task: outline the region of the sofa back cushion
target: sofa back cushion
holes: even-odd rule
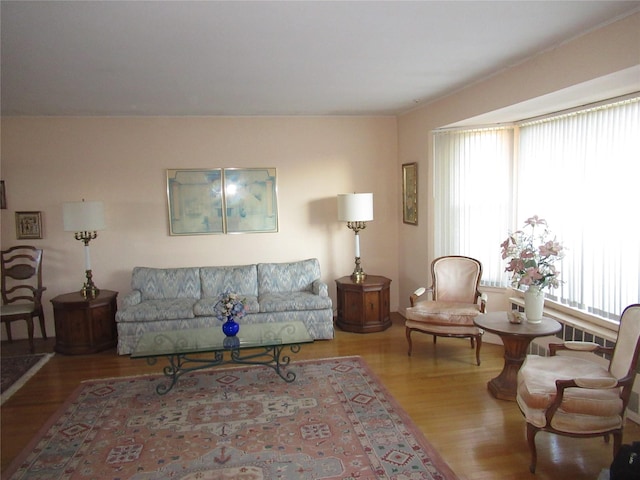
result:
[[[318,260],[314,258],[301,261],[285,263],[263,263],[257,265],[258,285],[259,295],[274,293],[294,292],[305,291],[312,291],[312,285],[314,281],[320,278],[320,268]]]
[[[216,298],[225,291],[247,296],[257,297],[258,293],[257,280],[257,272],[256,265],[244,265],[240,266],[206,267],[200,267],[200,276],[202,288],[202,298]]]
[[[199,268],[195,267],[189,268],[166,268],[166,269],[142,267],[134,267],[132,274],[132,290],[140,290],[142,300],[156,300],[161,299],[184,298],[200,299],[201,285],[199,272]]]

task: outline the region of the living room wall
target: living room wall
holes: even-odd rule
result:
[[[555,101],[563,98],[558,92],[575,97],[577,91],[589,98],[608,99],[608,91],[597,89],[606,83],[598,80],[618,75],[626,80],[631,76],[628,92],[640,89],[640,13],[636,13],[544,52],[524,62],[423,107],[398,117],[398,163],[418,162],[420,220],[417,227],[400,223],[399,248],[399,304],[401,310],[407,306],[410,293],[418,286],[424,284],[425,275],[434,256],[432,239],[434,227],[433,218],[432,185],[433,150],[430,133],[435,129],[514,106],[521,112],[526,112],[533,103],[538,110],[545,96],[553,95]],[[507,293],[500,289],[489,289],[489,309],[493,311],[508,309]],[[567,107],[551,102],[546,113]]]
[[[168,267],[290,261],[317,257],[335,306],[335,279],[352,273],[354,266],[354,233],[337,220],[336,194],[352,192],[374,192],[374,219],[361,234],[362,265],[367,273],[391,277],[391,309],[398,309],[398,229],[400,205],[396,117],[18,117],[1,119],[1,175],[6,185],[8,209],[0,211],[2,249],[18,244],[32,244],[44,249],[45,313],[49,335],[54,335],[53,313],[50,300],[55,296],[80,289],[84,280],[84,260],[82,243],[74,239],[72,233],[62,231],[62,203],[84,199],[104,201],[107,227],[90,245],[94,280],[99,288],[120,291],[120,298],[130,290],[130,272],[134,266]],[[166,185],[166,168],[216,168],[220,167],[273,167],[277,168],[279,225],[278,233],[182,236],[169,236]],[[42,211],[44,238],[37,240],[16,240],[14,215],[16,211]],[[26,328],[18,323],[13,326],[16,338],[26,338]]]

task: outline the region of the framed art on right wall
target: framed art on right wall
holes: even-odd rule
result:
[[[403,205],[403,222],[409,224],[414,225],[418,225],[418,204],[417,175],[417,162],[404,164],[402,166],[402,183]]]

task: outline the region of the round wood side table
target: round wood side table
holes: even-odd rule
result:
[[[506,311],[478,315],[474,320],[474,324],[480,328],[497,335],[502,339],[505,351],[504,356],[504,366],[502,371],[499,375],[488,382],[488,389],[495,398],[506,400],[515,401],[517,385],[517,374],[526,357],[529,345],[535,338],[553,335],[561,330],[561,324],[555,320],[544,316],[540,323],[528,323],[525,319],[519,324],[510,323]]]

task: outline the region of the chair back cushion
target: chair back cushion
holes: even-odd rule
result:
[[[438,301],[455,302],[470,304],[476,303],[478,294],[478,288],[482,273],[482,267],[479,261],[468,257],[458,256],[449,256],[435,259],[432,264],[432,271],[434,291],[434,300]]]
[[[615,348],[610,367],[610,371],[615,377],[619,379],[627,375],[630,371],[634,369],[637,362],[640,351],[640,304],[628,306],[624,311],[621,317],[619,330]]]

